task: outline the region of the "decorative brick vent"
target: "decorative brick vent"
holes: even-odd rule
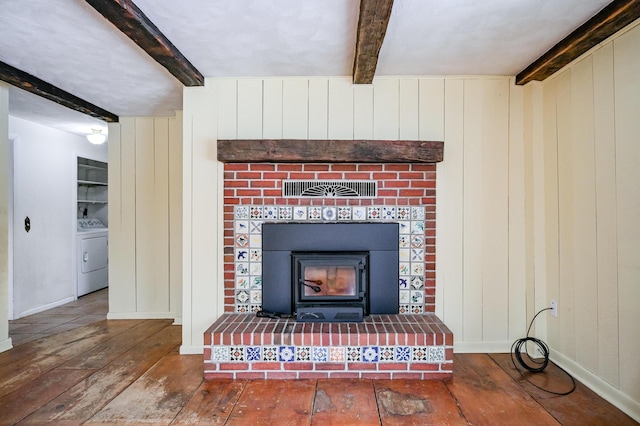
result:
[[[271,319],[239,314],[224,314],[205,333],[204,372],[205,378],[258,379],[351,378],[398,379],[442,379],[451,378],[453,374],[453,334],[434,314],[410,315],[371,315],[361,323],[299,323],[292,319]]]

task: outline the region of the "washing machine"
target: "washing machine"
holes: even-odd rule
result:
[[[108,286],[108,228],[99,220],[95,218],[85,218],[83,219],[78,219],[77,234],[77,248],[78,258],[77,267],[78,271],[77,286],[77,297],[99,290]]]

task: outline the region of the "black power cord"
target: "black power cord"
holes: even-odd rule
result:
[[[527,330],[526,337],[518,339],[514,342],[511,348],[511,359],[514,367],[526,381],[535,387],[545,392],[552,394],[561,396],[571,394],[576,388],[576,382],[572,375],[564,369],[549,359],[550,350],[546,343],[539,339],[529,336],[530,331],[534,321],[539,314],[547,310],[551,310],[553,308],[544,308],[536,313],[532,319]],[[521,367],[530,372],[535,373],[542,372],[548,365],[550,361],[552,363],[569,377],[572,382],[572,386],[570,390],[563,392],[557,392],[543,388],[530,381],[516,365],[516,359]],[[527,351],[527,342],[534,343],[543,356],[542,361],[538,361],[529,355]],[[531,363],[527,363],[522,355],[524,352]]]

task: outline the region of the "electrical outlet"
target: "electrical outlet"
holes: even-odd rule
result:
[[[553,317],[557,317],[558,314],[558,310],[557,301],[553,300],[551,300],[550,304],[551,310],[551,314]]]

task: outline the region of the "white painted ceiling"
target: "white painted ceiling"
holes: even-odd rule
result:
[[[326,76],[349,76],[352,72],[359,4],[357,0],[133,0],[140,8],[205,77]],[[0,0],[0,60],[31,74],[119,116],[171,115],[182,108],[182,84],[83,0]],[[397,75],[515,75],[608,4],[607,0],[395,0],[390,23],[380,54],[376,76]],[[75,133],[89,133],[89,127],[106,128],[106,124],[17,89],[10,88],[10,114]]]

